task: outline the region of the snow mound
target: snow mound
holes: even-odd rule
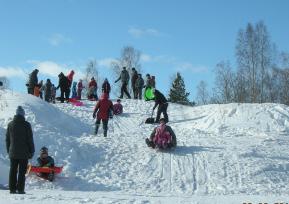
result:
[[[241,104],[209,105],[197,107],[189,107],[170,103],[168,110],[170,124],[177,136],[178,146],[174,151],[162,152],[147,148],[143,140],[149,136],[155,125],[144,124],[145,119],[150,116],[154,102],[149,102],[134,100],[123,100],[124,114],[109,121],[109,129],[108,138],[104,138],[101,129],[97,136],[91,134],[94,127],[92,113],[95,102],[84,101],[84,106],[74,106],[70,104],[49,104],[33,96],[22,94],[7,92],[1,95],[6,99],[0,102],[1,107],[0,120],[0,134],[5,135],[7,125],[13,116],[18,105],[23,105],[26,111],[26,119],[31,123],[33,128],[36,151],[45,145],[58,164],[64,165],[64,172],[52,183],[45,182],[34,176],[29,176],[27,180],[27,191],[35,189],[46,189],[72,191],[94,191],[123,193],[129,195],[150,195],[175,196],[184,197],[188,196],[253,195],[289,195],[289,150],[289,110],[287,106],[278,104]],[[0,155],[1,172],[0,177],[0,183],[7,184],[7,172],[9,161],[5,149],[5,141],[2,137]],[[37,159],[35,155],[32,163]],[[2,165],[6,171],[2,172]]]

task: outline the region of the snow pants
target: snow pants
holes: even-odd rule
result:
[[[127,89],[127,83],[123,83],[121,87],[121,93],[120,98],[123,98],[124,92],[130,100],[131,97]]]
[[[164,118],[166,122],[170,121],[168,119],[167,111],[168,105],[168,103],[163,103],[165,104],[160,104],[158,107],[157,114],[155,122],[158,123],[159,123],[159,121],[161,113],[163,113]]]
[[[108,127],[108,119],[104,120],[106,119],[98,119],[96,121],[95,131],[95,135],[96,133],[97,135],[100,124],[101,120],[102,120],[103,127],[104,133],[104,137],[108,136],[107,135]]]
[[[16,192],[16,190],[19,192],[24,192],[25,186],[25,174],[27,170],[28,159],[10,159],[10,163],[9,182],[9,186],[10,192]],[[18,178],[17,176],[18,173]]]

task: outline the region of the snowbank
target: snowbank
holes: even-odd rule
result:
[[[194,203],[209,203],[221,201],[228,203],[234,198],[238,203],[247,201],[266,202],[275,202],[287,198],[289,193],[289,153],[288,149],[289,143],[289,111],[287,106],[276,104],[233,104],[192,107],[170,104],[168,110],[171,125],[177,136],[178,146],[173,152],[160,152],[147,148],[144,142],[155,126],[144,124],[145,119],[150,115],[154,103],[134,100],[123,100],[124,112],[123,116],[117,116],[109,122],[109,129],[108,138],[102,137],[102,129],[97,136],[91,134],[93,130],[94,122],[92,118],[92,112],[95,102],[84,101],[84,106],[79,107],[68,104],[49,104],[33,96],[8,92],[3,95],[8,104],[4,105],[4,99],[0,103],[5,108],[0,110],[0,132],[3,136],[0,142],[0,184],[7,184],[7,174],[9,163],[5,146],[5,133],[7,125],[13,116],[18,105],[23,105],[26,111],[26,119],[32,124],[36,149],[37,151],[44,145],[48,147],[51,155],[56,159],[56,163],[64,165],[64,171],[53,183],[45,182],[34,176],[28,176],[26,190],[30,195],[9,197],[8,193],[0,192],[1,196],[9,202],[15,202],[21,199],[24,203],[39,202],[40,198],[48,203],[54,200],[60,203],[70,202],[75,203],[111,202],[124,203],[134,203],[159,202],[182,203],[186,201]],[[58,198],[60,194],[65,194],[62,200]],[[37,154],[31,162],[35,162]]]

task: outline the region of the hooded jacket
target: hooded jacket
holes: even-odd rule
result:
[[[32,129],[30,123],[26,121],[24,117],[20,115],[15,115],[13,119],[8,125],[6,135],[6,142],[7,154],[8,152],[10,158],[13,159],[28,159],[32,157],[35,151],[33,137]]]
[[[108,120],[110,112],[111,111],[112,113],[113,109],[113,106],[112,101],[108,99],[108,95],[107,93],[103,93],[100,99],[97,103],[94,110],[94,114],[97,113],[97,119]]]

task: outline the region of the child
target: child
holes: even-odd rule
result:
[[[54,167],[54,159],[50,156],[48,154],[48,148],[44,146],[40,150],[40,155],[37,159],[38,166],[41,167]],[[49,181],[53,181],[54,177],[54,173],[52,172],[50,173],[40,173],[40,176],[45,178],[49,180]]]
[[[51,89],[51,99],[52,103],[56,104],[55,103],[56,91],[56,88],[54,84],[52,84]]]
[[[39,97],[40,95],[40,86],[38,85],[37,84],[34,88],[34,96]]]
[[[81,100],[82,91],[84,87],[82,83],[82,80],[80,79],[77,86],[77,99],[80,100]]]
[[[77,96],[77,82],[73,82],[72,91],[72,97],[70,98],[75,98],[76,100]]]
[[[114,115],[118,115],[123,113],[123,107],[121,103],[121,100],[119,99],[117,99],[117,103],[113,105],[113,111]]]

